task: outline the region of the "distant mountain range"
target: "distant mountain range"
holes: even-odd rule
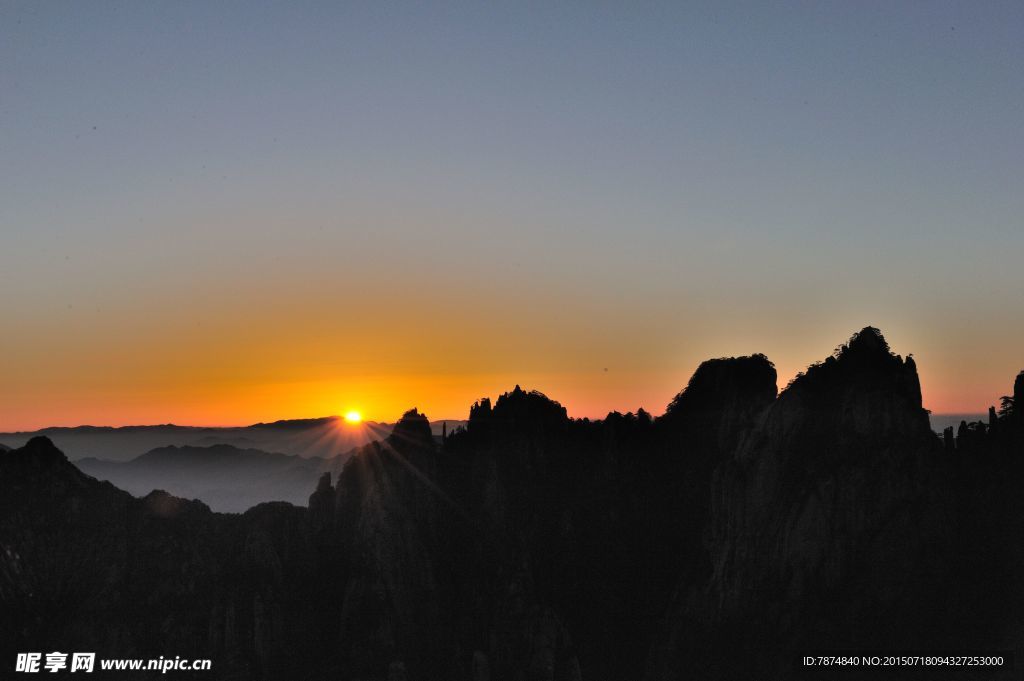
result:
[[[198,499],[217,512],[241,512],[264,501],[284,501],[300,506],[306,504],[311,490],[315,488],[318,479],[324,472],[339,473],[349,456],[341,455],[329,458],[300,456],[268,452],[252,448],[242,449],[226,443],[209,446],[172,446],[157,448],[127,462],[109,461],[89,457],[73,462],[84,473],[109,482],[136,496],[142,497],[157,489],[188,499]]]
[[[940,433],[949,427],[958,427],[961,422],[972,423],[986,420],[988,415],[981,413],[960,413],[956,414],[929,414],[931,426],[933,431]]]
[[[170,424],[141,426],[107,427],[101,426],[51,427],[29,432],[0,433],[0,444],[13,448],[21,447],[35,436],[46,436],[73,461],[85,458],[94,458],[109,461],[128,461],[154,449],[171,446],[202,447],[225,444],[242,449],[255,449],[305,457],[331,458],[373,441],[386,438],[393,428],[393,424],[368,421],[353,425],[336,416],[328,417],[259,423],[243,427],[195,427]],[[434,421],[430,428],[439,437],[446,422],[449,432],[466,421]]]

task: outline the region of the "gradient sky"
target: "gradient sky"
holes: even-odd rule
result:
[[[523,384],[562,401],[576,417],[645,408],[659,414],[703,358],[764,351],[786,381],[867,323],[881,327],[896,352],[916,355],[928,407],[937,412],[980,411],[1009,391],[1024,357],[1024,3],[1014,2],[597,3],[74,3],[6,1],[0,12],[0,431],[52,425],[151,423],[231,424],[362,410],[367,417],[388,421],[414,405],[435,418],[463,418],[472,400]]]

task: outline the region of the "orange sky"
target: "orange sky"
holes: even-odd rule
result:
[[[470,403],[482,396],[494,397],[517,384],[542,391],[565,404],[573,416],[603,417],[609,410],[634,411],[640,406],[658,415],[703,358],[763,351],[778,365],[780,387],[808,363],[823,358],[853,330],[864,324],[857,322],[787,338],[777,329],[758,340],[735,329],[666,333],[655,317],[635,318],[597,334],[590,332],[583,313],[548,319],[549,326],[526,329],[489,321],[476,334],[455,322],[434,325],[414,312],[377,318],[366,311],[365,324],[348,329],[339,315],[306,324],[307,333],[274,333],[223,315],[184,332],[147,321],[113,332],[82,320],[77,328],[51,329],[37,337],[17,338],[19,362],[9,367],[0,401],[0,430],[33,429],[49,425],[119,425],[173,422],[200,425],[242,425],[260,421],[338,414],[357,409],[370,420],[391,421],[413,405],[433,418],[465,419]],[[916,351],[926,403],[935,413],[980,412],[1011,389],[1015,368],[966,352],[964,362],[945,345],[930,346],[925,337],[897,329],[886,333],[896,352]]]
[[[367,418],[390,421],[414,405],[433,418],[464,418],[473,400],[521,386],[545,391],[579,417],[643,408],[659,414],[704,358],[764,352],[778,366],[781,384],[868,324],[881,328],[897,353],[916,355],[927,406],[935,412],[982,412],[1007,392],[1024,364],[1024,193],[1021,4],[832,3],[822,7],[671,3],[641,11],[629,3],[435,7],[423,2],[397,13],[388,3],[276,4],[239,18],[225,3],[0,3],[0,141],[0,431],[53,425],[154,423],[233,424],[361,410]]]

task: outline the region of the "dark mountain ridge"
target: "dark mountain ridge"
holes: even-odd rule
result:
[[[954,538],[949,532],[954,513],[948,467],[923,407],[915,362],[892,354],[878,330],[867,327],[833,355],[795,378],[721,461],[712,476],[707,549],[712,571],[707,579],[681,587],[684,595],[674,608],[669,642],[654,655],[654,678],[674,679],[683,663],[692,670],[701,661],[700,675],[739,678],[761,671],[775,677],[784,674],[789,660],[775,660],[782,668],[766,668],[760,649],[916,648],[925,644],[951,643],[941,636],[954,634],[961,625],[941,617],[942,601],[936,598],[942,584],[952,583],[948,559],[954,556]],[[702,651],[732,648],[734,655],[700,655]]]
[[[262,504],[238,515],[224,515],[158,491],[138,499],[78,471],[44,438],[0,457],[0,655],[27,650],[96,650],[109,657],[176,655],[214,658],[213,678],[549,680],[805,677],[792,666],[793,652],[816,646],[963,647],[1015,650],[1020,658],[1024,516],[1019,487],[1024,475],[1023,373],[990,424],[976,424],[941,440],[930,431],[913,360],[893,355],[879,332],[869,327],[777,394],[775,368],[761,355],[703,363],[663,417],[612,413],[603,421],[571,420],[558,402],[521,388],[472,406],[468,423],[437,442],[424,415],[410,410],[386,438],[359,447],[337,475],[322,473],[305,509],[282,503]],[[876,670],[849,678],[888,678]]]
[[[240,449],[231,445],[219,444],[204,447],[190,446],[172,446],[155,449],[127,462],[113,462],[87,458],[76,461],[74,465],[87,474],[110,482],[136,496],[142,496],[155,489],[162,489],[176,496],[201,500],[216,511],[238,513],[265,501],[283,501],[302,506],[323,472],[339,473],[347,456],[341,455],[327,459],[319,457],[302,457],[253,449]]]

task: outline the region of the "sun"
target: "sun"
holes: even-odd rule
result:
[[[354,410],[346,412],[344,417],[347,422],[352,423],[358,423],[362,421],[362,416],[360,412]]]

